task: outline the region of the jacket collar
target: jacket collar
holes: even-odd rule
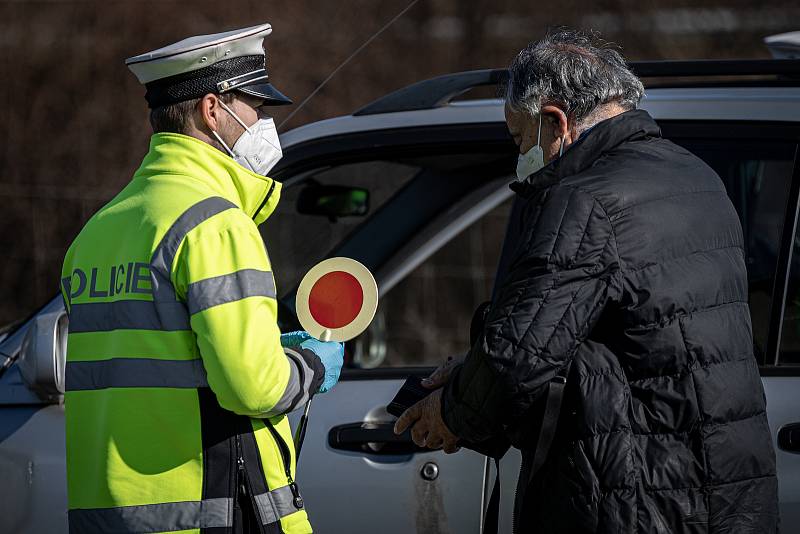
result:
[[[149,151],[133,178],[155,176],[161,174],[177,174],[201,181],[222,197],[234,203],[249,215],[257,225],[265,221],[275,210],[279,201],[282,184],[270,178],[259,175],[243,167],[227,155],[208,144],[194,137],[173,133],[156,133],[151,138]]]
[[[615,116],[599,123],[574,143],[558,158],[539,171],[518,182],[514,182],[510,185],[511,189],[526,198],[531,196],[537,191],[548,187],[558,182],[565,177],[577,174],[588,168],[601,156],[624,142],[651,137],[661,137],[661,132],[659,127],[645,110],[631,110]]]

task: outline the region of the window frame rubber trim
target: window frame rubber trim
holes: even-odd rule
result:
[[[780,245],[772,293],[765,361],[759,363],[766,366],[779,366],[780,347],[782,334],[786,300],[791,273],[791,260],[794,250],[794,243],[797,231],[798,218],[800,214],[800,144],[796,143],[792,177],[786,206],[784,223],[781,229]]]

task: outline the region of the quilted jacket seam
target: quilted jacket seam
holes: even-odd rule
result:
[[[598,437],[626,433],[632,436],[635,435],[631,427],[629,426],[617,426],[612,429],[601,431],[582,434],[574,439],[569,440],[565,442],[568,445],[572,445],[582,441]]]
[[[588,232],[589,224],[594,213],[595,208],[596,204],[596,200],[593,204],[586,221],[583,227],[583,231],[579,242],[574,255],[569,261],[570,266],[575,264],[580,253],[581,248]]]
[[[742,417],[735,419],[727,420],[723,422],[711,423],[711,422],[703,425],[703,429],[715,429],[720,427],[724,427],[729,425],[757,418],[761,416],[766,415],[766,410],[759,410],[758,412]]]
[[[748,304],[747,300],[735,299],[734,300],[718,303],[711,306],[696,308],[686,311],[676,312],[667,316],[660,320],[638,325],[631,326],[624,329],[624,333],[637,332],[641,332],[658,328],[662,328],[678,319],[700,313],[711,311],[735,304]]]
[[[552,291],[558,284],[559,276],[560,274],[556,273],[553,276],[552,283],[544,290],[541,298],[541,302],[525,331],[520,335],[518,340],[514,340],[502,334],[503,329],[512,316],[516,311],[516,307],[519,302],[519,297],[514,306],[505,318],[498,334],[504,339],[511,342],[511,347],[512,351],[516,351],[536,321],[539,315],[543,310]],[[529,351],[529,353],[534,353],[533,351]]]
[[[606,221],[608,221],[611,235],[610,239],[613,239],[615,252],[614,257],[619,263],[621,271],[623,263],[622,259],[619,255],[618,250],[618,241],[614,222],[611,217],[608,210],[601,200],[590,191],[587,190],[580,186],[568,184],[564,184],[561,186],[574,189],[586,195],[593,200],[594,204],[600,208]]]
[[[739,479],[733,481],[729,481],[721,483],[709,484],[705,485],[704,487],[712,489],[731,485],[738,484],[755,480],[764,479],[774,478],[776,476],[773,474],[771,475],[761,475]]]
[[[617,375],[614,377],[622,379],[620,380],[625,382],[624,377],[624,371],[620,368],[604,368],[606,369],[601,369],[591,372],[585,374],[581,373],[578,374],[578,378],[590,378],[606,376],[611,375]]]
[[[525,293],[524,286],[518,289],[516,297],[514,300],[513,305],[508,308],[508,312],[503,316],[502,316],[496,336],[508,339],[502,334],[503,328],[507,323],[517,308],[520,300]],[[542,209],[539,209],[536,215],[536,219],[533,223],[532,228],[526,240],[526,249],[530,244],[531,237],[538,226],[542,213]],[[541,306],[546,302],[547,293],[544,293],[541,298],[542,302],[539,309],[541,310]],[[547,292],[553,287],[552,285]]]
[[[542,344],[542,350],[535,350],[522,345],[522,340],[527,336],[535,321],[536,315],[525,331],[520,337],[519,341],[515,341],[503,336],[505,340],[511,342],[513,351],[522,351],[540,358],[545,353],[544,349],[550,341],[554,335],[557,327],[551,333],[546,342]],[[563,319],[566,315],[580,290],[583,286],[591,282],[590,279],[579,286],[573,294],[569,304],[556,324],[560,325]],[[585,341],[586,335],[585,333],[581,336],[576,337],[577,343],[568,351],[567,360],[570,359],[579,346]],[[589,315],[591,316],[596,310],[600,303],[596,303]],[[546,299],[544,299],[538,311],[536,316],[544,307]],[[608,282],[604,280],[597,281],[608,286]]]
[[[664,267],[664,264],[684,260],[698,254],[708,253],[721,250],[732,249],[743,250],[741,245],[726,245],[723,246],[700,250],[696,250],[683,255],[657,261],[639,267],[628,269],[626,273],[637,273],[653,267]]]
[[[685,191],[656,198],[649,199],[626,206],[615,213],[612,217],[616,220],[632,209],[638,207],[651,203],[685,196],[689,196],[703,194],[710,194],[714,193],[727,195],[726,191],[722,190],[700,190],[698,191]]]
[[[571,189],[568,197],[563,211],[562,211],[560,220],[556,228],[557,228],[556,238],[555,239],[550,253],[548,256],[548,264],[550,263],[550,259],[554,256],[558,247],[559,240],[561,239],[564,221],[566,217],[567,212],[569,211],[571,202],[575,192],[575,190]]]
[[[704,370],[717,365],[736,363],[747,361],[753,357],[750,355],[743,355],[745,356],[734,360],[713,361],[698,365],[690,366],[686,366],[679,371],[672,373],[642,377],[632,379],[628,379],[628,383],[633,383],[660,378],[679,377],[683,375],[688,375],[698,370]]]
[[[547,339],[541,346],[541,351],[539,351],[539,355],[548,354],[547,348],[557,332],[559,326],[563,324],[564,319],[571,309],[577,296],[581,291],[585,287],[593,282],[593,280],[588,280],[579,285],[572,294],[569,304],[565,308],[562,314],[559,318]],[[578,346],[584,341],[576,337],[576,346]],[[526,330],[525,335],[526,337],[532,325],[532,324]]]

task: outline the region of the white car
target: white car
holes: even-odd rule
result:
[[[313,524],[319,532],[364,533],[478,533],[494,474],[487,459],[466,449],[454,455],[420,450],[405,436],[394,436],[386,406],[409,374],[427,374],[448,355],[466,352],[471,312],[491,296],[494,274],[502,253],[506,222],[514,200],[507,185],[514,175],[517,152],[505,128],[502,102],[497,99],[455,99],[474,87],[494,85],[505,73],[500,69],[448,75],[419,83],[386,96],[354,114],[303,126],[280,136],[285,156],[272,175],[285,184],[281,206],[261,231],[272,257],[279,287],[282,330],[295,329],[294,293],[301,277],[314,263],[331,256],[351,256],[374,271],[382,295],[378,314],[367,332],[347,345],[347,367],[337,388],[314,401],[297,477]],[[800,263],[800,240],[796,239],[800,190],[800,60],[642,62],[632,66],[642,77],[660,79],[661,86],[649,85],[642,105],[661,125],[664,135],[701,157],[721,175],[741,219],[746,242],[754,339],[766,393],[768,414],[778,459],[782,524],[787,532],[800,525]],[[5,484],[0,507],[0,532],[67,533],[64,432],[62,395],[67,322],[59,295],[19,327],[0,336],[0,479]],[[503,532],[511,532],[510,517],[520,455],[513,451],[501,462]],[[686,82],[700,75],[723,81]]]

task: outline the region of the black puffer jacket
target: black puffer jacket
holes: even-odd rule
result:
[[[506,435],[514,445],[530,452],[536,439],[543,395],[548,381],[571,362],[556,438],[545,465],[525,492],[517,531],[541,533],[768,533],[777,531],[777,484],[774,453],[765,411],[765,398],[753,350],[742,234],[738,218],[719,177],[696,156],[660,137],[660,129],[645,111],[628,112],[598,124],[551,165],[512,187],[523,199],[518,243],[479,339],[444,391],[443,408],[446,425],[466,441],[479,442]]]

